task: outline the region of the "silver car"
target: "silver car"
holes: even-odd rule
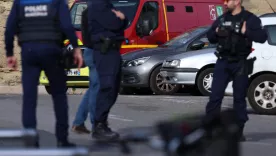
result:
[[[187,86],[193,86],[195,90],[199,91],[201,94],[206,96],[210,94],[211,90],[210,92],[213,76],[213,71],[217,58],[214,54],[215,49],[213,45],[201,50],[191,52],[187,52],[182,54],[176,55],[166,58],[163,63],[161,70],[161,75],[165,77],[167,77],[167,83],[172,84],[177,84]]]
[[[255,58],[254,66],[253,71],[249,76],[249,84],[247,93],[248,101],[251,106],[257,113],[262,114],[276,114],[276,70],[275,66],[276,58],[275,52],[276,52],[276,13],[271,13],[260,16],[261,21],[264,28],[267,32],[268,36],[268,40],[262,44],[253,42],[252,51],[248,57],[248,59]],[[189,85],[193,86],[197,89],[204,95],[209,95],[210,93],[213,78],[213,74],[214,66],[216,62],[217,58],[214,54],[215,48],[205,49],[171,56],[165,59],[162,66],[161,71],[161,75],[168,78],[166,82],[172,84],[185,85],[183,86]],[[225,93],[231,95],[233,94],[232,81],[230,81],[226,89]]]
[[[206,33],[210,26],[200,27],[184,33],[174,38],[163,45],[156,48],[143,49],[128,53],[122,55],[123,60],[122,69],[121,94],[133,94],[133,92],[149,91],[158,94],[173,94],[178,91],[181,85],[174,85],[166,83],[165,78],[160,75],[160,69],[164,59],[169,56],[188,52],[200,49],[209,46],[206,40]]]

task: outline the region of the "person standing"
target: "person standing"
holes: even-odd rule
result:
[[[225,0],[225,4],[228,10],[228,11],[221,16],[212,24],[211,29],[207,32],[207,36],[210,42],[210,43],[214,44],[218,43],[217,48],[215,53],[218,58],[215,67],[213,76],[213,80],[209,102],[207,104],[206,108],[207,120],[212,118],[212,117],[220,112],[221,105],[225,90],[228,84],[231,79],[233,80],[233,85],[234,109],[236,113],[237,117],[239,121],[239,135],[240,141],[245,141],[245,136],[244,138],[243,132],[245,124],[248,120],[248,117],[246,107],[246,95],[248,84],[249,66],[249,62],[250,62],[247,58],[251,52],[252,46],[252,42],[264,43],[267,39],[266,31],[262,27],[261,20],[257,16],[250,12],[244,9],[242,5],[243,0]]]
[[[92,133],[92,137],[96,139],[103,140],[117,139],[120,135],[118,133],[114,132],[109,128],[108,121],[108,115],[117,98],[119,90],[121,73],[121,58],[120,49],[121,45],[124,40],[124,30],[128,23],[128,21],[123,13],[115,9],[112,4],[109,0],[89,0],[88,3],[88,12],[89,34],[93,45],[95,64],[98,72],[100,83],[100,87],[98,95],[96,101],[96,106],[93,132]]]
[[[84,96],[80,104],[74,121],[73,124],[72,130],[77,133],[84,133],[89,134],[90,132],[86,127],[84,123],[87,118],[89,112],[90,120],[92,127],[93,130],[96,100],[97,94],[99,90],[100,85],[99,82],[98,74],[94,63],[93,50],[93,45],[91,45],[90,36],[89,37],[88,26],[88,9],[86,8],[83,12],[82,14],[81,25],[82,36],[85,48],[83,58],[84,56],[84,62],[89,68],[89,87]]]
[[[56,127],[55,131],[58,147],[71,147],[76,145],[69,142],[68,139],[68,105],[66,93],[66,76],[64,68],[60,64],[60,60],[62,59],[63,33],[70,39],[74,49],[74,61],[78,66],[79,69],[82,65],[82,58],[81,51],[77,43],[77,38],[74,32],[75,31],[72,25],[68,6],[65,0],[37,0],[33,1],[25,0],[14,0],[10,13],[7,20],[5,34],[5,44],[8,67],[16,69],[17,65],[17,60],[14,55],[13,50],[14,35],[18,36],[18,43],[21,48],[22,68],[23,101],[22,116],[22,120],[24,128],[29,128],[36,129],[37,125],[36,117],[37,97],[37,86],[39,82],[40,73],[43,69],[48,78],[52,91],[52,95],[56,120]],[[36,146],[39,147],[39,140],[37,140]]]

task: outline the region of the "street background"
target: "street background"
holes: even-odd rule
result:
[[[13,1],[14,0],[0,0],[0,52],[0,84],[4,85],[13,86],[20,85],[21,81],[21,66],[20,61],[21,63],[20,53],[20,49],[17,45],[17,41],[16,39],[14,43],[15,47],[14,46],[15,55],[18,59],[19,71],[12,72],[8,69],[6,69],[6,61],[5,52],[4,47],[5,49],[4,42],[4,34],[6,22],[7,17],[10,11]],[[258,15],[262,14],[267,13],[275,12],[276,8],[276,0],[244,0],[244,5],[246,9]],[[68,0],[68,5],[71,6],[74,1],[75,0]]]
[[[199,112],[203,112],[209,97],[193,96],[185,94],[173,96],[119,96],[118,100],[113,108],[109,117],[111,127],[115,130],[119,130],[123,128],[132,127],[150,126],[158,121],[172,117]],[[257,156],[261,155],[268,156],[275,156],[276,134],[276,119],[274,116],[256,115],[248,106],[248,110],[250,119],[245,128],[245,136],[247,137],[247,141],[241,144],[242,152],[243,156]],[[40,139],[42,148],[55,146],[54,126],[55,121],[52,101],[50,95],[39,95],[37,112],[38,128],[41,137]],[[0,128],[21,128],[21,112],[22,100],[21,95],[0,95],[0,101],[1,105],[0,114]],[[94,142],[90,135],[81,135],[75,134],[70,131],[70,140],[77,143],[80,146],[89,147],[92,156],[99,156],[122,155],[119,151],[118,147],[114,144],[110,145],[94,145]],[[68,96],[70,112],[70,127],[75,114],[75,113],[82,97],[81,95],[70,95]],[[161,155],[161,153],[155,151],[144,145],[137,146],[133,146],[134,155],[145,156]],[[232,97],[225,97],[223,104],[223,108],[231,108],[233,101]],[[0,140],[0,146],[9,146],[11,143]],[[86,127],[90,127],[89,121],[87,120]],[[12,143],[18,146],[21,144]]]

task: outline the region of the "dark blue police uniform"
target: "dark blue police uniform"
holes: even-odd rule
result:
[[[36,128],[37,124],[36,117],[37,95],[37,86],[39,82],[40,71],[44,70],[49,80],[50,85],[52,88],[52,96],[54,103],[54,109],[56,117],[56,135],[58,143],[58,146],[74,146],[74,144],[69,143],[67,139],[68,135],[68,107],[66,93],[66,75],[64,69],[59,64],[62,52],[63,34],[65,34],[70,40],[74,48],[78,46],[76,36],[71,21],[68,6],[65,0],[15,0],[12,7],[10,14],[7,21],[5,36],[6,52],[7,50],[6,56],[13,56],[13,47],[14,35],[17,35],[19,44],[22,50],[21,54],[22,60],[23,105],[22,120],[24,128]]]
[[[211,28],[207,34],[210,43],[218,43],[217,52],[218,59],[215,66],[212,87],[212,92],[210,96],[210,99],[206,107],[206,112],[208,117],[211,117],[216,114],[220,112],[221,105],[225,90],[230,80],[233,80],[233,85],[234,109],[236,112],[240,125],[240,137],[244,138],[242,135],[244,125],[248,119],[246,108],[246,95],[248,84],[248,68],[249,70],[247,58],[251,51],[252,45],[252,41],[263,43],[266,41],[267,37],[266,33],[262,27],[260,19],[253,14],[247,11],[242,8],[241,14],[233,15],[229,12],[228,12],[218,18],[213,24]],[[216,32],[217,27],[221,27],[220,29],[232,26],[233,30],[227,30],[228,34],[223,37]],[[246,31],[244,35],[240,32],[244,21],[246,21]]]
[[[92,0],[88,2],[88,14],[89,32],[93,46],[95,63],[98,73],[100,81],[100,87],[99,92],[97,98],[95,114],[95,124],[92,136],[98,139],[110,139],[117,138],[119,135],[116,133],[111,131],[107,123],[109,111],[116,101],[118,95],[120,83],[121,71],[121,63],[120,46],[124,38],[124,30],[127,24],[127,20],[122,20],[115,16],[117,15],[110,10],[114,7],[108,0]],[[109,38],[113,42],[114,42],[107,52],[103,53],[101,49],[103,44],[103,38]]]

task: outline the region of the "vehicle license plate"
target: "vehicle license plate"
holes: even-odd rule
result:
[[[67,71],[67,76],[80,76],[80,71],[77,69],[69,69],[71,70]]]

